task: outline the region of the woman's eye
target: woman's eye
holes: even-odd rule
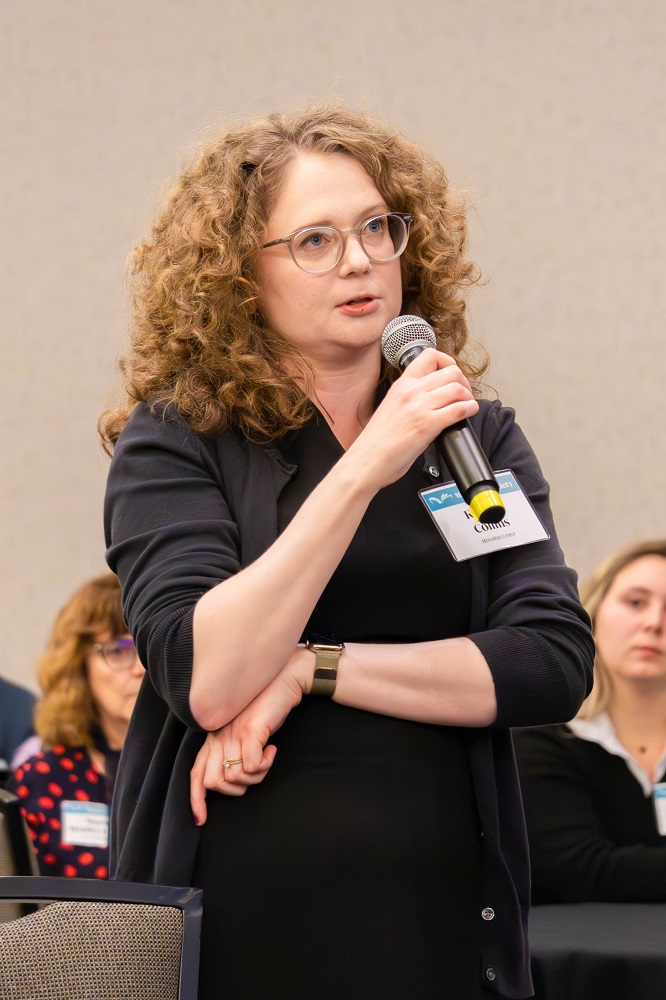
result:
[[[373,235],[380,233],[384,229],[385,223],[384,217],[381,217],[370,220],[364,227],[367,232]]]
[[[324,247],[330,239],[330,236],[323,232],[319,231],[314,231],[305,235],[299,240],[298,247],[299,249],[314,250],[320,249]]]

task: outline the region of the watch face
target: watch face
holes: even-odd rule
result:
[[[307,641],[307,645],[312,646],[322,646],[337,649],[341,648],[344,645],[332,634],[324,635],[318,632],[313,632],[308,635]]]

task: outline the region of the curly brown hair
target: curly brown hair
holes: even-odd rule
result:
[[[93,747],[95,730],[99,729],[99,715],[93,699],[86,668],[86,657],[99,636],[109,632],[114,638],[127,632],[122,613],[120,584],[114,573],[105,573],[85,583],[76,591],[57,615],[47,647],[38,664],[38,679],[43,693],[35,709],[35,729],[45,746],[52,747],[57,745]]]
[[[590,578],[581,588],[581,599],[591,619],[594,630],[598,610],[603,600],[617,576],[623,569],[642,557],[654,555],[666,559],[666,539],[642,541],[628,546],[607,557],[595,570]],[[597,652],[594,667],[594,687],[578,713],[579,718],[593,718],[605,711],[610,701],[612,693],[612,680],[605,665]]]
[[[142,400],[172,405],[198,433],[211,434],[233,425],[248,439],[270,440],[298,427],[307,419],[314,372],[300,354],[267,326],[259,310],[255,262],[289,162],[300,152],[348,153],[368,172],[391,210],[414,214],[409,242],[401,260],[403,284],[402,314],[417,313],[432,323],[441,348],[456,359],[473,383],[488,368],[485,352],[477,346],[477,364],[470,358],[462,290],[480,279],[477,267],[466,257],[467,225],[465,200],[451,189],[443,167],[429,152],[371,115],[328,104],[310,105],[289,114],[274,114],[236,126],[206,144],[178,179],[148,237],[139,244],[131,259],[133,320],[131,352],[119,362],[128,398],[125,405],[102,414],[99,427],[106,450],[111,451],[133,408]],[[394,379],[398,373],[385,364],[384,378]],[[293,377],[294,362],[305,377],[297,382]]]

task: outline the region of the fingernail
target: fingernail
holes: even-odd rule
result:
[[[201,820],[197,815],[193,815],[194,824],[198,826],[201,825]]]

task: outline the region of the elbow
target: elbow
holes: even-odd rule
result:
[[[237,708],[231,705],[228,699],[221,697],[219,691],[214,692],[206,685],[196,682],[193,677],[189,698],[190,711],[197,724],[203,729],[209,732],[214,732],[221,728],[234,719],[238,712]]]
[[[562,709],[560,713],[561,718],[554,721],[559,722],[567,722],[576,716],[585,700],[591,692],[593,678],[593,659],[587,663],[582,659],[575,665],[578,669],[567,676],[568,684],[562,694]]]
[[[189,703],[190,711],[197,724],[203,729],[210,732],[218,730],[235,718],[240,708],[230,696],[231,686],[228,681],[227,665],[220,662],[219,654],[215,646],[211,649],[210,644],[205,641],[206,635],[201,630],[201,617],[200,609],[203,599],[196,606],[193,621],[193,635],[192,668],[189,691]]]

